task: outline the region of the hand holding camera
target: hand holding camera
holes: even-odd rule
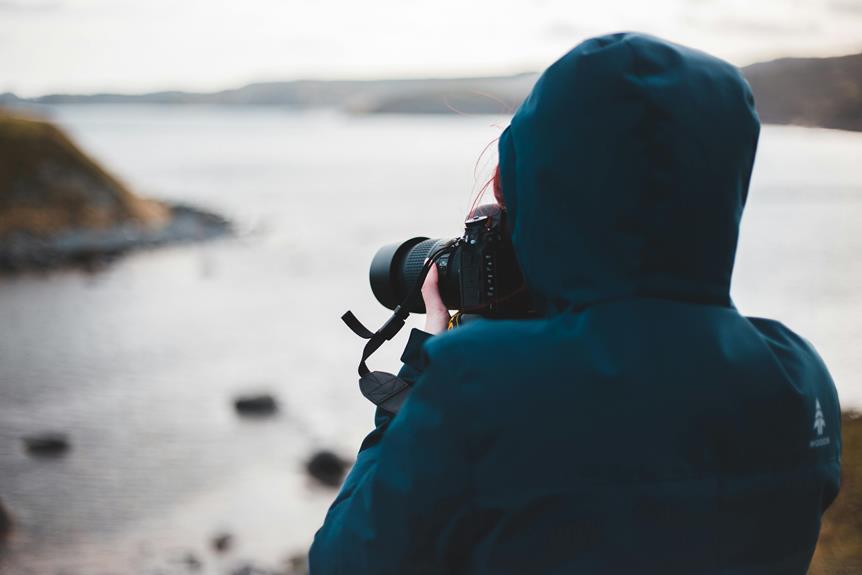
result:
[[[447,329],[451,317],[447,308],[443,301],[439,291],[437,266],[433,265],[429,270],[422,287],[421,292],[426,311],[426,318],[424,331],[433,335],[443,332]]]

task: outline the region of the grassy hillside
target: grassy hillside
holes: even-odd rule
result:
[[[842,425],[843,446],[842,453],[842,486],[838,497],[825,515],[818,544],[810,570],[810,575],[854,575],[862,573],[862,416],[857,413],[844,414]]]
[[[169,209],[157,202],[140,198],[128,190],[124,185],[78,148],[61,129],[48,122],[0,111],[0,240],[16,233],[37,236],[48,236],[68,229],[103,229],[117,224],[134,222],[146,227],[157,227],[165,224],[169,217]]]

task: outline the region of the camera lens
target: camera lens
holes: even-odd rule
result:
[[[389,309],[393,309],[402,302],[410,290],[417,282],[425,261],[430,255],[451,240],[444,239],[431,239],[423,237],[416,237],[401,243],[395,243],[384,246],[377,252],[372,261],[369,274],[372,291],[379,302]],[[449,309],[458,309],[458,283],[449,270],[448,262],[449,254],[445,254],[437,261],[441,296]],[[424,313],[426,308],[419,292],[408,306],[408,311],[415,313]]]

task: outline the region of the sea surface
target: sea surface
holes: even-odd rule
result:
[[[308,479],[303,464],[316,449],[329,448],[351,458],[372,424],[372,408],[357,392],[355,367],[363,343],[338,320],[348,308],[373,327],[388,316],[367,287],[367,267],[377,246],[413,236],[451,237],[458,234],[473,194],[493,170],[495,142],[507,117],[348,116],[332,112],[298,113],[279,109],[84,105],[51,108],[48,112],[88,151],[141,194],[206,207],[236,222],[238,238],[136,253],[97,273],[67,271],[0,279],[0,497],[16,516],[16,532],[0,555],[0,573],[74,574],[188,572],[191,554],[204,572],[223,573],[246,560],[273,567],[290,555],[305,552],[335,493]],[[779,319],[814,343],[833,373],[844,407],[862,407],[862,134],[790,127],[764,128],[740,243],[732,295],[742,313]],[[26,456],[19,437],[46,429],[69,433],[73,446],[67,456],[49,461]],[[275,393],[282,409],[273,420],[239,419],[231,403],[236,394],[257,391]],[[407,329],[370,361],[374,368],[395,370]],[[224,556],[211,552],[210,539],[223,531],[234,535],[235,546]]]

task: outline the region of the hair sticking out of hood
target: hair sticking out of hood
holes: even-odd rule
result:
[[[496,182],[498,178],[499,166],[496,165],[492,176],[486,180],[482,185],[475,193],[466,217],[465,220],[468,220],[474,216],[477,208],[481,203],[485,193],[493,185],[495,190],[498,184]],[[488,143],[482,150],[476,160],[473,171],[474,186],[479,177],[478,174],[480,170],[480,165],[488,152],[495,144],[499,144],[499,136]],[[499,197],[495,193],[495,198]]]
[[[509,212],[517,258],[538,308],[548,313],[626,297],[655,297],[731,307],[729,291],[741,215],[746,199],[759,133],[759,122],[750,88],[736,67],[713,56],[643,34],[621,33],[586,40],[544,71],[499,141],[501,191]]]

